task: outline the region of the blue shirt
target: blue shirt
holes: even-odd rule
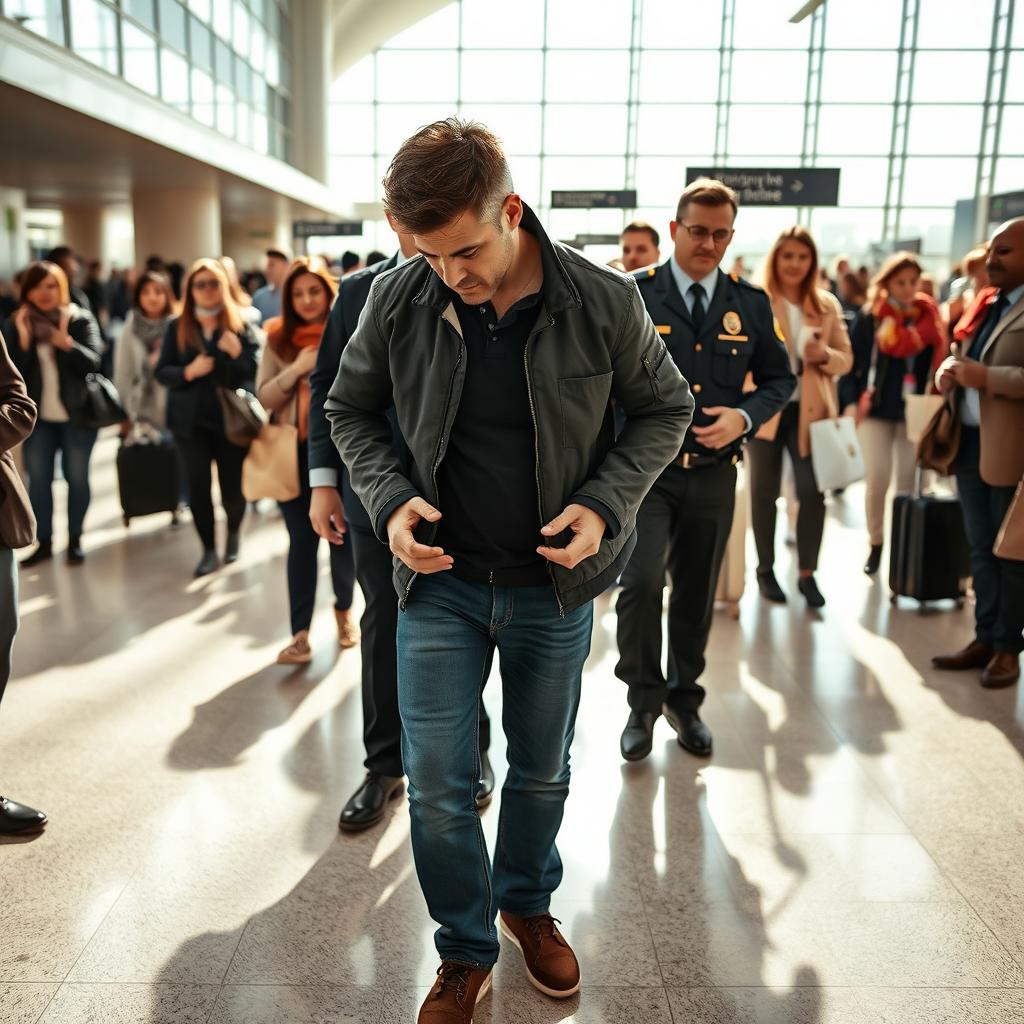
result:
[[[280,316],[280,291],[268,283],[253,294],[253,305],[260,311],[264,324],[269,318]]]
[[[964,396],[960,411],[961,420],[964,425],[975,427],[980,427],[980,395],[978,389],[968,388],[964,392]],[[1002,312],[1000,319],[1005,316],[1024,295],[1024,284],[1006,294],[1007,302]]]

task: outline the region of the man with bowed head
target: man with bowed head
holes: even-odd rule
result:
[[[394,551],[401,612],[398,627],[399,697],[416,869],[430,914],[440,926],[434,937],[443,963],[418,1017],[421,1024],[469,1024],[477,1001],[488,991],[499,948],[497,927],[523,954],[529,981],[551,997],[569,997],[580,988],[579,966],[549,909],[563,870],[555,842],[569,785],[569,754],[592,627],[592,600],[616,579],[634,546],[636,509],[655,478],[677,451],[691,415],[693,399],[644,310],[635,283],[551,240],[514,188],[503,150],[493,134],[480,125],[452,118],[424,127],[402,145],[385,178],[385,205],[422,255],[377,277],[325,406],[335,441],[378,536]],[[473,798],[478,776],[478,702],[496,651],[501,669],[509,770],[502,794],[497,848],[491,865]],[[393,403],[412,458],[405,473],[392,451],[386,409]],[[610,401],[613,396],[626,422],[616,440]]]
[[[975,600],[976,634],[964,650],[931,659],[937,668],[952,670],[981,670],[980,683],[989,689],[1013,685],[1020,676],[1019,655],[1024,645],[1024,561],[999,557],[992,551],[1019,482],[1024,476],[1024,217],[1002,224],[992,237],[986,264],[990,283],[998,290],[989,295],[987,310],[977,318],[977,327],[957,351],[941,364],[935,376],[938,389],[948,395],[960,420],[959,450],[951,468],[956,476],[970,554]]]

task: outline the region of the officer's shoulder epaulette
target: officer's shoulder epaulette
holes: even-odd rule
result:
[[[765,290],[761,287],[743,278],[736,274],[730,273],[729,276],[731,281],[737,285],[747,290],[760,294],[766,294]]]
[[[633,271],[632,275],[635,281],[639,284],[652,280],[656,275],[658,267],[656,264]]]

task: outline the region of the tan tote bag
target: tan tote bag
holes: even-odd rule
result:
[[[298,497],[301,491],[298,464],[298,429],[292,424],[266,424],[257,437],[252,441],[242,467],[242,492],[247,501],[256,501],[263,498],[284,502]]]
[[[996,556],[1007,560],[1024,561],[1024,481],[1018,484],[1016,492],[997,536],[993,551]]]

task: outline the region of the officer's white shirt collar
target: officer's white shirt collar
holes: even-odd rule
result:
[[[1009,311],[1024,295],[1024,283],[1012,291],[1006,294],[1007,304],[1002,315],[1005,316]]]
[[[686,305],[688,311],[692,314],[693,298],[689,291],[690,287],[695,283],[699,283],[705,292],[705,314],[708,309],[714,296],[720,271],[717,267],[699,282],[695,282],[679,265],[674,255],[669,258],[670,268],[676,285]]]

